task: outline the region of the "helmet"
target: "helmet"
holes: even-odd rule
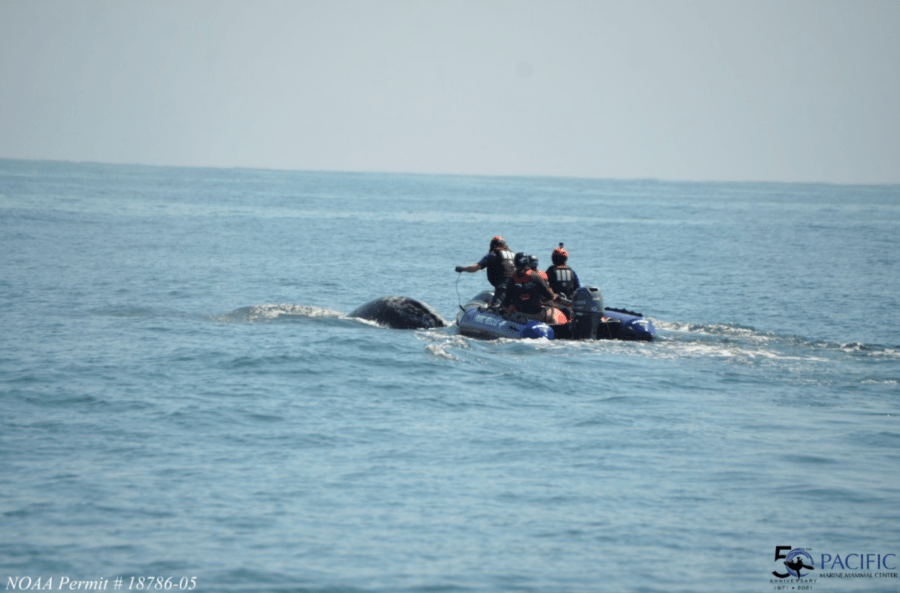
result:
[[[498,247],[502,246],[506,246],[506,242],[502,236],[495,236],[490,243],[490,248],[491,250]]]
[[[559,243],[559,247],[555,249],[552,253],[552,260],[555,265],[560,265],[564,264],[567,260],[568,256],[568,252],[563,248],[563,243]]]
[[[528,267],[530,263],[529,256],[522,252],[517,252],[514,258],[514,265],[517,270]]]
[[[538,266],[538,258],[534,255],[529,255],[528,257],[529,263],[529,267],[533,270],[537,270]]]

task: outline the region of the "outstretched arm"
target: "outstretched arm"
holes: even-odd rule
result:
[[[455,271],[459,273],[464,272],[472,273],[481,270],[482,266],[476,263],[472,265],[466,266],[456,266]]]

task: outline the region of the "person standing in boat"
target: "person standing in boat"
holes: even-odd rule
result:
[[[467,266],[456,266],[455,270],[458,274],[462,272],[473,273],[485,268],[488,280],[495,288],[502,284],[506,279],[512,277],[514,272],[514,265],[513,263],[514,255],[508,247],[502,236],[496,236],[491,240],[488,254],[475,264]]]
[[[554,324],[563,324],[567,322],[565,314],[551,303],[557,298],[539,272],[531,269],[531,257],[523,253],[517,253],[514,258],[515,274],[497,288],[489,308],[489,310],[520,314],[527,318]]]
[[[546,276],[550,287],[555,293],[564,295],[567,299],[571,300],[576,290],[581,287],[576,273],[567,264],[568,252],[563,248],[563,243],[559,243],[559,247],[554,250],[551,256],[553,263],[546,271]]]

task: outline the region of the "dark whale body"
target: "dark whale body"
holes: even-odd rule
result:
[[[355,317],[373,321],[381,325],[396,329],[426,329],[444,327],[449,325],[441,316],[428,306],[414,299],[397,296],[389,296],[373,300],[359,307],[347,315],[351,317]]]

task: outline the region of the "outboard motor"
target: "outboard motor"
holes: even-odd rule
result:
[[[595,287],[580,287],[574,294],[572,299],[575,318],[575,325],[574,334],[575,339],[594,339],[597,334],[597,329],[603,322],[605,308],[601,291]]]

